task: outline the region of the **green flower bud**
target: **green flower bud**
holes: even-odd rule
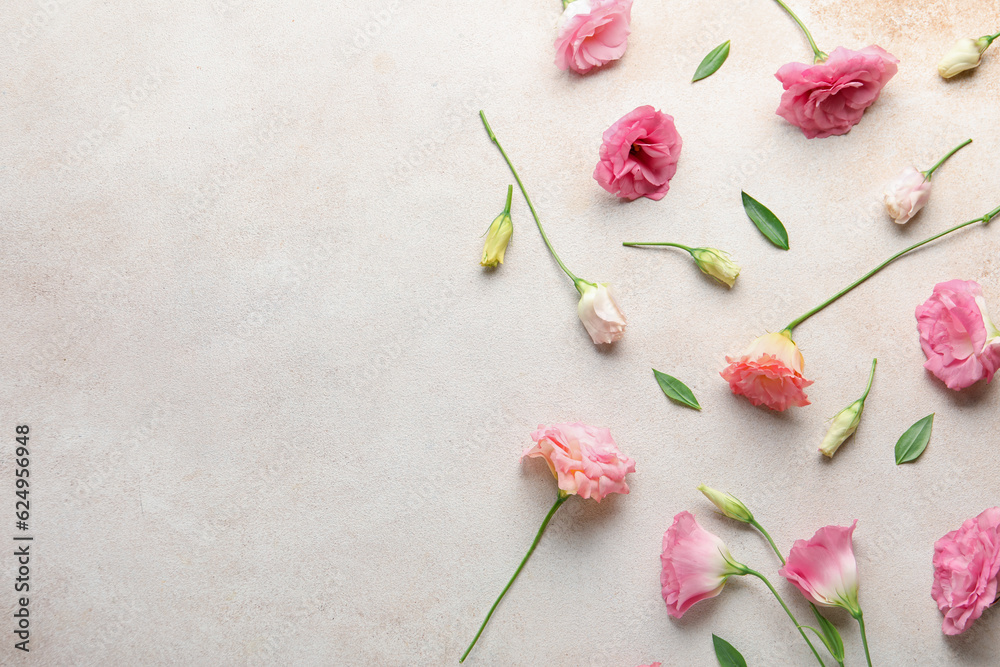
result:
[[[485,267],[495,267],[503,262],[506,249],[512,236],[513,230],[512,220],[510,214],[510,209],[512,194],[512,186],[509,185],[505,210],[493,220],[488,230],[481,261],[481,265]]]
[[[832,457],[837,450],[856,430],[860,422],[865,403],[864,399],[859,399],[837,414],[832,420],[828,431],[819,449],[826,457]]]
[[[723,284],[732,287],[740,273],[740,267],[732,261],[728,253],[714,248],[693,248],[691,253],[701,271]]]
[[[739,500],[730,494],[718,491],[703,484],[697,487],[725,516],[746,523],[752,522],[755,519],[749,509]]]

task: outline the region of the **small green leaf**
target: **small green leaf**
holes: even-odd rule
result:
[[[681,381],[669,375],[665,374],[653,369],[654,375],[661,389],[668,398],[684,405],[698,410],[702,409],[699,403],[691,390]]]
[[[840,634],[836,627],[827,619],[821,614],[815,606],[811,604],[812,610],[823,632],[820,638],[838,663],[843,664],[844,658],[844,645]]]
[[[727,40],[708,53],[699,65],[691,82],[696,82],[714,74],[724,63],[728,57],[730,50],[730,40]]]
[[[897,465],[912,461],[919,457],[927,447],[932,431],[934,412],[914,424],[900,437],[895,447],[895,457]]]
[[[764,236],[770,240],[775,246],[785,250],[789,250],[789,245],[787,232],[779,219],[765,206],[743,191],[742,198],[744,208],[748,216]]]
[[[713,634],[712,636],[715,653],[721,667],[747,667],[747,664],[741,653],[725,640]]]

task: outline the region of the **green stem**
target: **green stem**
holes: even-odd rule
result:
[[[866,634],[862,611],[859,608],[856,615],[852,612],[852,616],[858,621],[864,649],[868,666],[868,667],[872,666]]]
[[[807,38],[814,53],[814,62],[820,62],[826,59],[828,55],[819,49],[810,32],[796,14],[781,0],[775,0],[789,15],[799,26]]]
[[[763,581],[778,601],[789,617],[793,622],[803,638],[809,646],[819,663],[824,667],[826,667],[822,659],[814,646],[805,633],[802,626],[798,623],[791,611],[786,604],[777,591],[765,576],[758,572],[744,566],[745,573],[756,577]]]
[[[876,369],[877,363],[877,358],[875,358],[872,363],[869,380],[866,389],[864,393],[860,399],[862,402],[866,400],[869,394],[872,387]]]
[[[936,163],[932,167],[925,171],[923,173],[928,180],[930,179],[936,169],[939,167],[953,155],[961,149],[974,141],[970,138],[960,144],[954,148],[945,155]]]
[[[758,523],[756,519],[751,519],[750,524],[763,534],[783,565],[785,565],[785,560],[782,554],[775,544],[768,532],[764,529],[762,525]]]
[[[496,137],[485,116],[484,112],[480,110],[479,114],[491,140],[498,148],[511,171],[527,203],[543,239],[548,249],[559,265],[562,270],[574,281],[574,285],[580,290],[579,285],[580,279],[576,276],[566,267],[553,248],[544,230],[534,207],[516,170],[511,161]]]
[[[470,645],[460,659],[461,664],[467,657],[475,645],[497,607],[522,570],[538,544],[550,521],[555,513],[570,496],[564,492],[560,491],[558,498],[544,519],[532,543],[517,569],[490,609]]]
[[[562,2],[564,10],[575,0],[562,0]]]
[[[958,225],[915,244],[893,255],[860,278],[818,306],[810,310],[790,323],[783,331],[790,337],[795,327],[837,300],[861,284],[894,261],[913,250],[955,231],[976,223],[988,224],[992,218],[1000,214],[1000,205],[998,207],[985,215]]]
[[[513,186],[509,184],[504,213],[509,216],[512,202],[512,194]]]
[[[630,247],[647,246],[667,246],[679,248],[691,253],[694,253],[692,248],[682,244],[667,242],[623,242],[622,245]]]
[[[1000,32],[997,33],[993,35],[984,36],[983,38],[987,40],[988,40],[987,48],[995,40],[999,37],[1000,37]]]

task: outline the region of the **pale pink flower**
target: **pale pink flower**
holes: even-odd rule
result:
[[[699,525],[691,513],[684,511],[674,516],[674,522],[664,535],[661,557],[661,579],[662,595],[670,615],[680,619],[692,605],[702,600],[717,596],[722,590],[729,576],[745,574],[746,568],[735,560],[722,540]]]
[[[633,0],[575,0],[566,7],[558,23],[555,44],[556,54],[555,63],[560,70],[571,69],[580,74],[586,74],[592,69],[621,58],[625,52],[630,31],[630,12]]]
[[[783,333],[769,333],[755,339],[746,351],[738,358],[727,357],[728,367],[721,372],[721,376],[728,381],[733,394],[746,396],[754,406],[764,404],[773,410],[782,411],[791,406],[803,407],[810,404],[804,390],[813,382],[804,378],[804,357],[789,336]]]
[[[578,314],[587,331],[595,344],[607,344],[615,342],[623,337],[627,322],[612,294],[607,284],[601,283],[595,284],[579,280],[578,285],[581,291],[581,297],[578,303]]]
[[[911,166],[906,168],[902,173],[887,185],[884,195],[885,206],[890,216],[898,224],[905,224],[917,214],[925,205],[929,199],[931,191],[931,180],[915,168]]]
[[[799,540],[795,541],[784,566],[778,572],[801,591],[806,598],[818,605],[842,607],[856,616],[861,614],[858,602],[858,576],[856,560],[854,555],[852,537],[857,523],[856,519],[850,527],[828,526],[819,529],[809,541]]]
[[[942,628],[944,634],[953,635],[961,634],[996,600],[998,591],[998,574],[1000,570],[1000,507],[994,507],[986,510],[976,517],[965,521],[959,529],[949,532],[935,543],[935,551],[933,559],[934,571],[932,594],[944,616]]]
[[[682,141],[675,127],[673,117],[647,105],[636,108],[614,123],[603,135],[603,142],[600,148],[600,159],[592,175],[604,189],[624,199],[633,200],[643,196],[653,200],[662,199],[669,189],[669,182],[676,172]]]
[[[968,387],[982,379],[990,381],[1000,366],[1000,332],[990,319],[980,285],[974,281],[953,280],[935,285],[932,296],[915,310],[921,345],[927,359],[924,366],[951,389],[958,390]]]
[[[898,59],[875,45],[855,51],[838,46],[825,61],[812,65],[795,62],[782,66],[775,75],[781,82],[785,90],[776,113],[801,129],[807,138],[825,137],[845,134],[860,121],[865,110],[879,98],[882,89],[897,71]]]
[[[608,429],[588,426],[581,423],[541,425],[531,436],[536,444],[526,449],[521,456],[543,458],[556,478],[559,490],[568,494],[594,499],[598,502],[611,493],[629,494],[629,489],[625,480],[626,474],[635,472],[635,461],[620,452]]]

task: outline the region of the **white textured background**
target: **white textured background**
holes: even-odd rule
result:
[[[999,46],[974,75],[943,82],[934,64],[955,39],[1000,30],[996,3],[802,0],[795,5],[824,49],[879,43],[903,61],[881,100],[849,136],[809,141],[774,114],[781,88],[772,75],[782,63],[810,56],[796,26],[769,0],[636,0],[628,52],[618,64],[584,78],[557,71],[551,59],[558,0],[336,2],[260,0],[6,0],[0,15],[0,304],[0,437],[0,537],[13,533],[13,437],[16,423],[32,428],[32,651],[13,651],[14,558],[2,549],[0,663],[48,665],[454,665],[554,499],[555,485],[542,463],[516,460],[537,423],[578,420],[608,427],[637,465],[630,496],[566,504],[469,659],[473,665],[714,665],[710,633],[728,638],[755,665],[811,664],[804,643],[760,582],[739,580],[677,622],[663,609],[658,580],[660,540],[675,513],[688,508],[747,564],[776,576],[776,561],[757,534],[715,516],[694,487],[703,481],[741,496],[784,548],[821,526],[859,519],[855,540],[873,659],[880,665],[996,665],[1000,612],[990,610],[963,637],[945,638],[931,593],[933,541],[998,500],[996,433],[1000,386],[951,393],[923,370],[913,312],[939,280],[976,279],[1000,315],[1000,229],[974,227],[899,262],[795,332],[806,356],[813,406],[774,415],[733,396],[717,373],[752,337],[783,325],[900,247],[1000,205]],[[480,269],[481,233],[500,210],[510,175],[475,114],[482,107],[519,168],[558,250],[579,276],[613,283],[630,323],[626,338],[611,350],[595,350],[575,315],[576,292],[546,253],[520,196],[514,198],[515,238],[499,271]],[[672,113],[685,142],[679,169],[665,200],[618,203],[590,178],[604,128],[641,103]],[[933,201],[907,228],[897,228],[881,212],[881,186],[911,162],[922,169],[968,135],[976,140],[936,174]],[[731,293],[709,281],[678,251],[622,249],[622,240],[669,240],[728,248],[745,269]],[[873,355],[881,362],[863,425],[830,463],[816,452],[827,419],[858,396]],[[771,248],[742,213],[741,188],[771,207],[789,228],[791,252]],[[896,468],[892,445],[910,423],[937,412],[932,444],[917,463]],[[701,414],[668,403],[653,381],[651,366],[684,379],[702,400]],[[688,81],[703,54],[732,38],[731,58],[714,77],[692,86]],[[863,662],[856,625],[836,610],[853,666]],[[803,621],[809,610],[790,585],[778,584]]]

